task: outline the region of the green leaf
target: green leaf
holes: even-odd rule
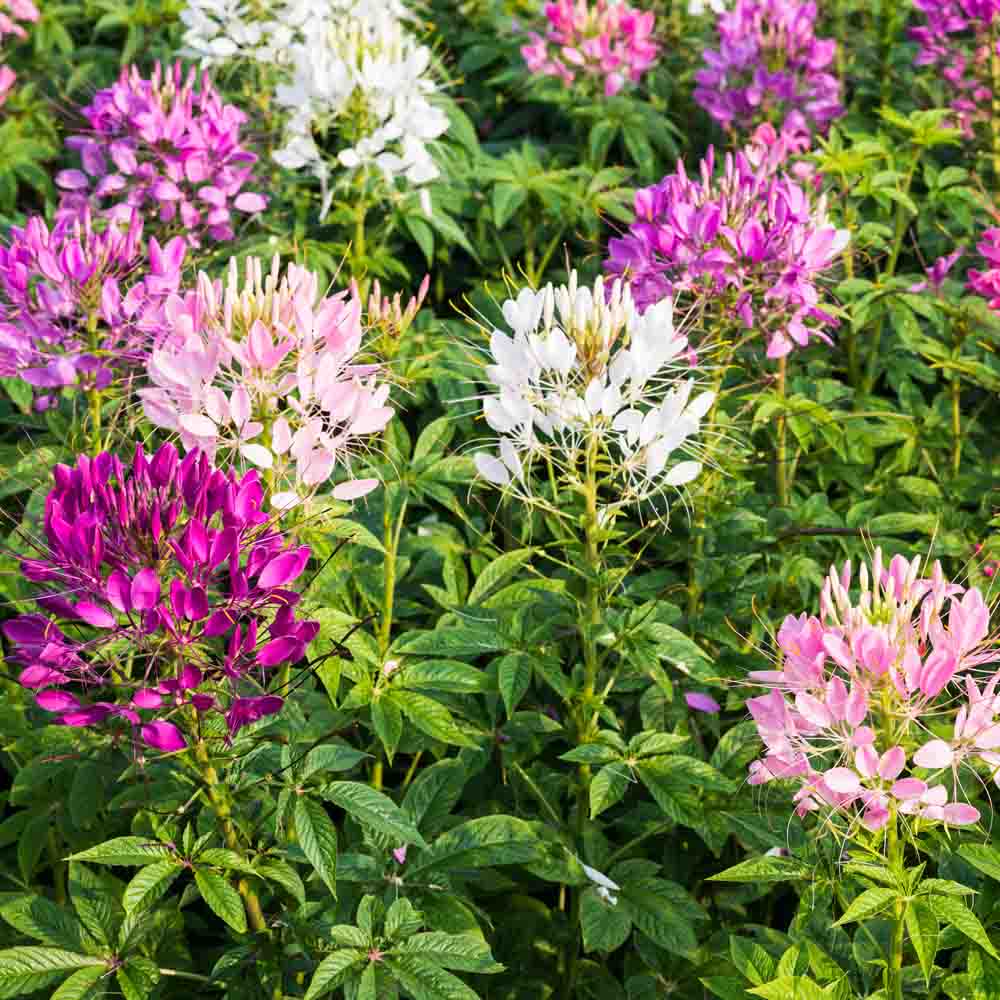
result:
[[[483,692],[490,689],[490,680],[485,671],[458,660],[431,659],[407,663],[402,676],[404,685],[408,689],[426,689],[459,694]]]
[[[247,930],[246,915],[241,897],[224,876],[205,870],[195,871],[195,882],[202,897],[215,914],[238,933],[245,934]]]
[[[722,1000],[751,1000],[750,996],[746,991],[741,980],[731,977],[707,977],[699,980],[706,989]]]
[[[15,929],[50,946],[70,951],[84,951],[82,927],[67,909],[58,906],[42,896],[27,895],[4,904],[0,911],[0,916]]]
[[[489,945],[481,938],[466,934],[451,934],[437,931],[414,934],[394,950],[393,954],[416,954],[444,968],[474,973],[494,973],[502,971],[504,967],[494,960]]]
[[[709,877],[709,881],[745,883],[765,883],[789,881],[811,878],[811,870],[801,862],[788,858],[763,856],[750,859]]]
[[[478,995],[457,977],[433,964],[415,955],[403,954],[393,950],[384,959],[387,968],[414,1000],[479,1000]]]
[[[401,711],[395,700],[397,692],[383,693],[371,701],[370,707],[373,729],[385,749],[388,762],[392,764],[403,730],[403,719]]]
[[[402,809],[418,827],[432,827],[446,818],[459,799],[466,782],[466,770],[460,760],[452,758],[440,761],[420,771],[407,791],[402,804]]]
[[[411,876],[434,867],[445,873],[451,870],[513,864],[527,864],[540,857],[542,845],[531,826],[524,821],[510,816],[499,815],[479,817],[461,824],[438,838],[431,848],[417,858],[407,869]]]
[[[493,652],[505,651],[510,643],[499,634],[494,624],[482,623],[474,626],[451,626],[432,631],[409,631],[393,645],[393,653],[400,655],[419,655],[453,657],[474,657]]]
[[[955,898],[942,895],[934,895],[928,898],[938,918],[945,927],[952,926],[978,945],[993,958],[1000,958],[995,948],[978,918],[964,903]]]
[[[524,186],[502,182],[495,185],[492,192],[492,205],[494,226],[498,229],[503,229],[513,216],[516,211],[525,203],[527,192]]]
[[[958,853],[973,866],[993,880],[1000,882],[1000,851],[987,845],[965,844],[960,847]]]
[[[697,939],[689,916],[683,906],[690,906],[690,899],[680,886],[658,879],[642,879],[623,884],[617,905],[623,907],[637,929],[666,950],[684,956],[691,956],[697,947]]]
[[[532,677],[532,660],[527,654],[516,652],[505,655],[496,661],[498,686],[503,699],[508,718],[513,714],[530,686]]]
[[[97,985],[109,973],[102,965],[80,969],[67,978],[51,995],[50,1000],[97,1000],[97,998],[106,996],[106,988],[97,989]]]
[[[616,950],[624,944],[632,930],[632,920],[625,910],[602,899],[594,887],[589,887],[582,892],[580,903],[580,918],[584,948],[586,952],[600,951],[609,952]]]
[[[503,554],[483,568],[479,573],[467,601],[469,605],[479,604],[494,591],[509,581],[523,565],[530,561],[536,550],[530,547],[510,551]]]
[[[910,901],[905,911],[904,918],[906,933],[916,953],[925,977],[925,981],[928,987],[939,943],[939,923],[933,907],[925,901],[918,898]]]
[[[332,953],[322,960],[315,972],[303,1000],[313,1000],[328,993],[341,986],[352,973],[360,970],[361,965],[367,961],[367,952],[356,949],[342,949]]]
[[[172,860],[157,862],[140,869],[126,887],[123,897],[123,904],[127,913],[148,908],[163,896],[184,869],[182,865]]]
[[[368,826],[399,844],[413,844],[423,847],[427,846],[424,839],[405,813],[386,795],[366,785],[356,782],[334,782],[323,787],[321,794],[328,800],[339,806],[360,823]]]
[[[299,795],[296,800],[293,811],[296,835],[303,851],[333,896],[337,896],[336,877],[338,846],[336,830],[323,805],[304,795]]]
[[[831,1000],[830,995],[813,980],[805,976],[793,976],[776,979],[766,984],[747,990],[750,994],[761,997],[765,1000]]]
[[[106,970],[105,960],[60,949],[35,946],[21,946],[0,951],[0,998],[6,999],[44,988],[67,972],[90,967]]]
[[[595,818],[601,813],[621,800],[624,796],[632,779],[625,764],[616,760],[602,767],[593,778],[591,782],[589,799],[591,820]]]
[[[412,724],[433,739],[455,746],[473,746],[474,742],[459,729],[447,708],[439,702],[431,698],[413,691],[405,690],[396,690],[393,694],[393,699]]]
[[[274,882],[286,890],[301,906],[306,900],[306,891],[301,878],[296,870],[289,863],[277,858],[266,858],[256,862],[255,867],[258,875],[268,881]]]
[[[354,767],[362,760],[371,755],[349,746],[333,743],[328,743],[313,748],[308,752],[303,763],[300,777],[303,781],[321,772],[330,771],[334,772],[347,771]]]
[[[172,847],[144,837],[125,836],[113,839],[79,853],[70,856],[69,861],[87,861],[116,866],[143,866],[175,856]]]
[[[134,957],[125,962],[117,971],[116,976],[126,1000],[146,1000],[152,993],[160,979],[159,969],[152,961],[139,957]]]
[[[773,979],[776,973],[776,964],[773,958],[757,943],[743,938],[733,937],[730,940],[730,953],[734,966],[755,986],[759,986]]]
[[[836,927],[849,923],[864,920],[884,911],[899,898],[899,894],[896,890],[889,888],[872,888],[862,893],[852,901],[844,915],[832,925]]]
[[[114,939],[124,913],[119,900],[118,880],[103,872],[96,872],[79,862],[70,861],[68,881],[72,905],[85,928],[100,943],[109,946]]]

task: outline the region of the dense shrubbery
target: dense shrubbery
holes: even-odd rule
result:
[[[1000,649],[990,617],[1000,553],[993,499],[1000,466],[1000,215],[990,195],[1000,178],[1000,5],[994,0],[618,0],[148,0],[51,3],[0,0],[0,364],[4,809],[0,825],[0,996],[390,1000],[539,1000],[992,998],[1000,981],[1000,851],[990,845],[1000,761]]]

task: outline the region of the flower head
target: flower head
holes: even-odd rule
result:
[[[687,341],[673,330],[672,305],[667,299],[639,316],[627,286],[616,280],[608,290],[600,278],[592,288],[579,286],[574,271],[568,286],[525,289],[502,305],[503,315],[513,335],[495,328],[489,341],[493,361],[485,371],[495,390],[483,399],[485,421],[499,436],[499,456],[484,451],[476,455],[477,469],[487,480],[519,490],[530,490],[529,464],[543,455],[569,475],[599,452],[617,489],[611,508],[657,497],[694,479],[702,468],[697,460],[680,456],[696,454],[692,440],[714,399],[712,392],[694,395],[696,380],[683,374]]]
[[[995,311],[1000,310],[1000,228],[993,227],[984,231],[983,238],[976,247],[988,266],[983,270],[970,269],[967,278],[967,287],[974,293],[986,299],[990,308]]]
[[[149,80],[134,66],[124,69],[114,86],[100,91],[83,111],[89,131],[67,138],[67,146],[79,152],[82,169],[62,170],[55,179],[64,192],[57,217],[73,220],[88,206],[118,220],[128,219],[134,210],[170,233],[181,234],[196,247],[205,236],[215,241],[227,241],[234,237],[234,215],[255,215],[267,207],[266,197],[243,189],[252,180],[257,156],[244,145],[240,132],[248,117],[234,105],[224,103],[206,73],[199,80],[194,67],[186,73],[178,62],[171,70],[157,64]]]
[[[886,567],[878,549],[870,568],[861,566],[858,597],[851,597],[852,565],[831,571],[822,591],[819,616],[787,617],[776,636],[782,659],[778,670],[753,672],[750,679],[771,689],[746,703],[766,748],[765,756],[751,765],[751,784],[790,778],[801,784],[795,798],[800,815],[821,810],[839,818],[856,815],[871,831],[883,827],[893,812],[955,824],[976,822],[977,809],[950,799],[940,773],[975,755],[995,771],[1000,770],[1000,698],[996,694],[1000,673],[993,675],[981,691],[970,671],[1000,658],[1000,653],[989,640],[989,611],[977,589],[966,590],[946,580],[938,563],[929,577],[921,577],[919,561],[895,556]],[[950,725],[951,740],[936,735],[942,725]],[[955,708],[955,689],[966,696]]]
[[[605,96],[612,97],[630,83],[637,83],[654,64],[661,48],[652,36],[656,17],[651,11],[644,12],[618,0],[555,0],[545,4],[544,13],[549,23],[544,33],[532,32],[529,44],[522,46],[521,53],[531,73],[559,78],[569,87],[581,79],[598,81]]]
[[[21,377],[37,388],[50,391],[71,386],[100,389],[142,365],[151,346],[157,343],[164,327],[163,302],[178,287],[185,246],[178,238],[161,247],[155,238],[144,243],[142,220],[133,217],[128,224],[112,224],[98,232],[86,211],[81,219],[53,233],[39,216],[31,216],[23,228],[12,227],[10,246],[0,249],[0,374]]]
[[[781,166],[789,150],[790,134],[770,148],[756,143],[735,154],[726,154],[721,177],[714,177],[715,155],[711,148],[696,177],[689,177],[682,163],[658,184],[638,191],[635,196],[636,219],[623,238],[610,240],[606,271],[628,282],[638,308],[645,309],[665,298],[705,304],[708,309],[721,310],[725,318],[761,332],[766,337],[768,358],[783,357],[815,336],[828,341],[824,328],[837,322],[823,306],[818,285],[825,271],[833,266],[850,238],[827,219],[825,199],[783,172]]]
[[[705,67],[696,73],[695,100],[722,125],[748,131],[763,121],[781,122],[794,112],[813,129],[825,130],[830,121],[844,113],[838,77],[828,71],[836,55],[836,41],[815,37],[817,3],[798,0],[737,0],[734,8],[718,17],[719,48],[704,51]]]
[[[45,512],[45,549],[21,564],[24,575],[38,586],[38,611],[4,623],[3,632],[12,645],[21,684],[37,693],[38,704],[67,725],[92,725],[110,718],[125,719],[154,749],[175,750],[185,746],[183,730],[193,714],[215,711],[225,714],[230,731],[281,708],[281,698],[273,695],[243,697],[241,689],[259,687],[274,666],[299,660],[318,629],[318,623],[296,620],[294,609],[300,597],[288,587],[304,570],[310,550],[284,541],[269,525],[260,507],[263,491],[255,471],[241,477],[215,469],[203,453],[181,459],[168,443],[150,456],[139,445],[128,466],[109,453],[79,458],[75,467],[56,466]]]
[[[232,258],[225,286],[200,273],[196,290],[171,298],[165,308],[171,325],[169,339],[149,356],[148,373],[152,386],[139,391],[147,417],[156,425],[178,433],[185,449],[202,451],[213,459],[221,452],[263,468],[280,491],[270,498],[277,507],[291,506],[325,482],[363,440],[383,429],[393,414],[387,403],[389,385],[378,380],[379,367],[355,361],[362,343],[361,302],[344,292],[322,298],[315,273],[291,264],[282,273],[278,256],[266,275],[261,260],[251,257],[246,260],[246,278],[241,284],[236,263]],[[378,484],[371,479],[346,482],[333,490],[336,497],[348,500],[365,494]]]

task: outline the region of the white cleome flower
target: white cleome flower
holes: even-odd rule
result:
[[[691,482],[702,470],[695,438],[715,398],[712,392],[696,392],[697,381],[688,374],[687,340],[674,329],[671,302],[665,299],[639,316],[627,287],[616,281],[609,289],[600,278],[592,288],[579,286],[574,271],[567,286],[524,289],[501,306],[509,332],[494,328],[490,338],[491,361],[484,370],[493,390],[482,398],[484,420],[498,436],[498,450],[475,455],[477,470],[488,482],[529,493],[528,468],[535,457],[543,457],[571,479],[587,461],[598,461],[602,482],[615,488],[612,503],[619,506],[656,497]]]

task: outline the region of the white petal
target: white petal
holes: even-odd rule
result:
[[[483,478],[497,485],[504,486],[510,482],[511,476],[504,463],[494,456],[483,452],[475,454],[474,459],[477,470]]]
[[[273,456],[270,450],[264,446],[259,444],[248,443],[241,446],[240,453],[249,461],[260,468],[269,469],[273,467]]]
[[[694,461],[687,461],[679,463],[672,468],[664,478],[664,484],[672,486],[678,486],[683,485],[692,481],[698,476],[701,470],[701,463]]]

